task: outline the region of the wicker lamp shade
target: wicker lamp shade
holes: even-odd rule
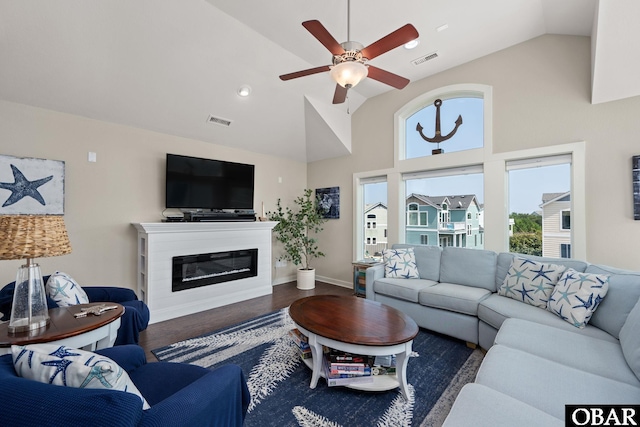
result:
[[[7,215],[0,217],[0,259],[6,260],[60,256],[71,252],[71,247],[65,225],[63,216],[53,215]]]

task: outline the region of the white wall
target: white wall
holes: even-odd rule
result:
[[[403,90],[393,90],[369,100],[354,113],[352,125],[352,155],[313,163],[308,167],[308,185],[312,188],[339,186],[341,191],[341,218],[328,222],[320,239],[321,249],[328,255],[317,263],[319,275],[333,278],[336,283],[351,282],[352,238],[355,222],[351,211],[353,173],[394,168],[394,113],[408,102],[422,94],[448,85],[474,83],[490,85],[493,89],[493,153],[500,153],[586,141],[586,261],[631,269],[640,269],[640,222],[633,220],[631,173],[631,156],[640,154],[638,139],[640,132],[640,97],[595,105],[590,104],[590,39],[585,37],[546,35],[413,83]],[[389,181],[389,244],[396,242],[398,237],[392,226],[398,220],[391,208],[399,198],[397,182]],[[508,248],[487,247],[494,250],[504,250]],[[493,221],[487,216],[488,226]]]
[[[160,221],[164,207],[165,157],[167,152],[185,155],[256,164],[255,210],[260,213],[263,200],[266,210],[274,210],[278,197],[288,203],[306,187],[306,164],[199,141],[109,123],[8,102],[0,101],[0,154],[60,160],[65,161],[65,220],[73,250],[71,254],[59,257],[38,259],[44,275],[59,270],[68,273],[82,285],[104,285],[134,288],[136,283],[136,232],[131,223]],[[0,286],[14,280],[20,261],[0,261]],[[97,163],[88,163],[87,157],[89,151],[97,152]],[[289,272],[278,269],[278,277]],[[282,183],[278,183],[278,177],[282,177]]]

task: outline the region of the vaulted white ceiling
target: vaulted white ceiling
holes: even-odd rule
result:
[[[278,75],[331,63],[331,55],[300,23],[317,18],[339,42],[347,40],[347,1],[253,0],[0,0],[0,99],[302,161],[312,161],[349,154],[351,149],[350,116],[366,99],[393,89],[369,78],[350,91],[346,104],[331,105],[335,83],[324,73],[285,82]],[[420,44],[413,51],[399,47],[372,60],[371,64],[415,81],[546,33],[592,36],[592,102],[599,103],[640,95],[640,31],[633,21],[640,15],[640,3],[636,0],[528,0],[351,0],[350,38],[366,46],[407,23],[413,23],[420,35]],[[416,66],[411,61],[437,51],[438,58]],[[253,88],[249,98],[238,97],[236,90],[246,84]],[[208,123],[209,115],[231,121],[229,126]],[[436,29],[447,24],[443,32]]]

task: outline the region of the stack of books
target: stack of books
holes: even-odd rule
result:
[[[374,358],[367,356],[348,353],[331,349],[326,349],[324,361],[324,371],[325,377],[329,386],[340,386],[356,384],[373,383],[372,368]]]
[[[308,343],[308,338],[303,334],[296,328],[289,331],[289,334],[298,351],[301,358],[303,359],[307,359],[312,357],[311,349]]]

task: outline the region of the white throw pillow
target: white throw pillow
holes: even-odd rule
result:
[[[538,262],[520,257],[514,257],[509,268],[502,285],[498,288],[498,294],[504,296],[535,306],[546,309],[549,298],[560,276],[566,267],[553,264],[547,264]]]
[[[415,279],[419,278],[419,273],[417,267],[413,248],[403,248],[401,249],[385,249],[383,252],[383,259],[385,263],[385,277],[392,278],[396,278]]]
[[[581,273],[569,267],[562,275],[549,299],[548,306],[548,310],[554,313],[564,320],[576,327],[581,329],[585,327],[593,314],[607,293],[609,285],[609,276],[599,274]]]
[[[90,303],[87,295],[80,285],[75,280],[65,273],[57,271],[47,280],[46,287],[47,295],[61,307]]]
[[[94,353],[55,344],[34,344],[32,345],[11,347],[14,367],[18,375],[24,378],[44,383],[78,388],[119,390],[137,395],[141,400],[144,410],[150,407],[129,377],[126,371],[111,359]]]

